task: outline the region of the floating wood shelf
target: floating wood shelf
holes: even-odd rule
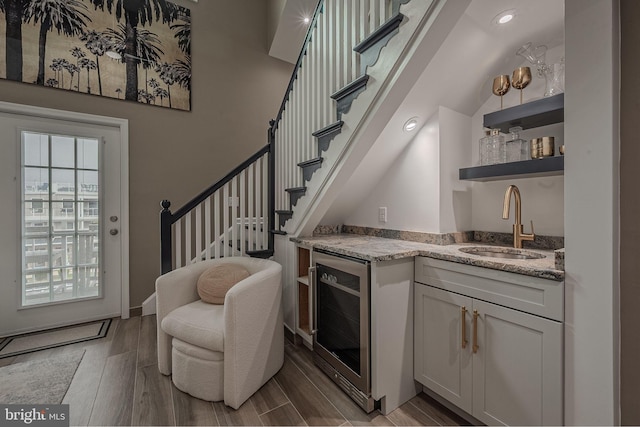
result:
[[[564,174],[564,155],[524,161],[474,167],[462,168],[459,171],[459,180],[485,181],[490,181],[512,179],[534,177],[554,176]]]
[[[498,129],[507,134],[510,128],[517,126],[527,129],[564,122],[564,93],[556,95],[484,115],[484,128]],[[564,156],[559,156],[545,158],[484,166],[461,168],[459,174],[459,180],[487,181],[502,180],[519,178],[551,176],[564,174]]]
[[[564,120],[564,93],[544,98],[484,115],[484,120],[483,124],[484,128],[497,129],[504,133],[508,133],[510,127],[520,126],[524,129],[528,129],[563,122]]]

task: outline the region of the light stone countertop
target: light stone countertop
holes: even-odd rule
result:
[[[371,236],[350,234],[334,234],[321,236],[290,238],[293,242],[310,247],[320,249],[369,261],[385,261],[410,257],[422,256],[476,266],[558,281],[564,281],[564,272],[555,268],[555,255],[553,250],[524,249],[526,251],[544,255],[544,258],[523,260],[488,257],[464,253],[458,249],[473,246],[490,246],[480,242],[445,245],[438,245]],[[491,246],[493,249],[500,246]],[[509,249],[504,246],[505,252]]]

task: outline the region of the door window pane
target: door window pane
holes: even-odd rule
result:
[[[44,200],[48,200],[49,196],[49,169],[45,168],[39,168],[25,167],[23,171],[23,191],[24,199],[27,200],[34,198]]]
[[[98,171],[78,171],[78,176],[79,192],[80,199],[96,198],[99,190],[98,179]]]
[[[49,239],[45,237],[41,237],[39,238],[24,238],[23,243],[25,258],[25,266],[27,270],[32,270],[42,268],[47,268],[50,266],[49,245]]]
[[[48,135],[24,132],[24,164],[30,166],[43,166],[45,167],[49,165]]]
[[[75,170],[59,169],[52,169],[52,195],[69,196],[73,196],[75,191]]]
[[[22,197],[23,245],[23,283],[22,302],[25,306],[101,296],[100,270],[100,237],[99,149],[98,140],[39,134],[23,132],[23,148],[22,175],[24,180]]]
[[[53,167],[70,168],[75,168],[75,138],[63,136],[51,136],[51,161]]]
[[[83,169],[98,170],[98,139],[78,139],[78,169]]]
[[[74,230],[75,214],[75,202],[71,200],[64,201],[51,203],[52,215],[52,232],[62,232],[72,230]]]

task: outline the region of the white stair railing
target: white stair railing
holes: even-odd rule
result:
[[[298,163],[318,157],[316,143],[312,133],[337,122],[335,101],[329,96],[360,77],[360,56],[352,49],[391,18],[394,11],[392,0],[325,0],[320,2],[306,39],[306,43],[300,56],[286,96],[275,122],[274,130],[276,147],[275,204],[277,210],[290,210],[290,203],[285,189],[305,186]]]
[[[161,240],[162,272],[164,273],[188,264],[208,259],[251,254],[259,255],[269,249],[269,226],[268,221],[270,208],[269,203],[269,144],[220,181],[205,191],[174,213],[169,210],[170,202],[162,201],[161,224]]]
[[[354,47],[375,33],[397,13],[400,4],[409,0],[320,0],[277,117],[271,124],[267,145],[217,183],[210,187],[174,213],[170,211],[171,202],[162,201],[161,224],[161,272],[165,273],[179,267],[206,259],[242,255],[267,257],[273,254],[273,237],[270,231],[280,228],[274,224],[274,211],[279,210],[291,211],[291,202],[286,191],[305,186],[299,163],[319,158],[320,153],[313,133],[338,122],[336,103],[330,96],[360,78],[363,71],[360,54],[354,51]]]

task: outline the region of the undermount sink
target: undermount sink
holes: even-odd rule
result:
[[[544,258],[544,255],[519,249],[512,248],[496,247],[479,246],[477,247],[466,247],[458,249],[462,252],[473,255],[486,257],[523,260]]]

